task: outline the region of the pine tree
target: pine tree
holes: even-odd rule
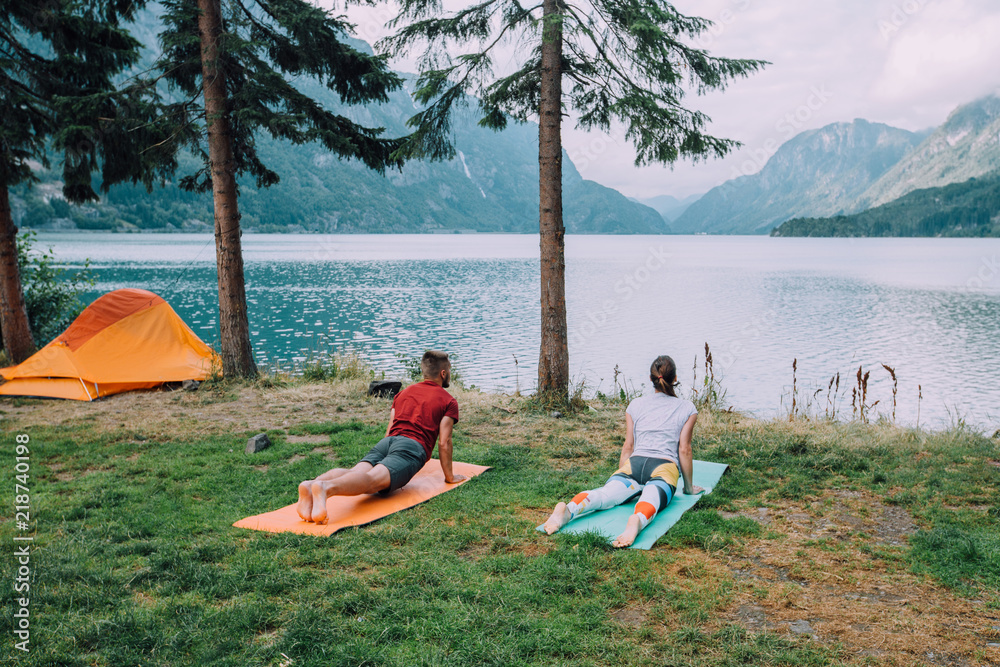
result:
[[[511,118],[521,122],[537,117],[539,126],[541,297],[541,338],[538,377],[538,395],[556,403],[568,403],[569,372],[565,291],[564,227],[562,216],[562,163],[561,123],[566,103],[577,116],[577,127],[608,132],[620,124],[636,151],[635,165],[655,163],[669,164],[681,158],[701,159],[726,155],[738,142],[705,134],[708,116],[682,106],[684,95],[724,88],[734,78],[746,76],[765,65],[764,61],[715,58],[688,43],[711,26],[710,20],[680,14],[671,4],[660,0],[545,0],[529,5],[515,0],[482,0],[471,6],[442,15],[440,0],[400,0],[401,11],[391,25],[398,31],[380,43],[380,48],[397,54],[422,49],[415,100],[427,107],[408,121],[416,131],[399,153],[407,157],[450,158],[455,152],[448,137],[452,108],[476,95],[482,116],[479,124],[499,131]],[[494,74],[493,59],[500,44],[515,44],[516,71],[501,77]]]
[[[295,87],[290,78],[303,75],[319,78],[348,105],[388,101],[388,93],[402,86],[402,79],[387,67],[385,59],[361,52],[348,44],[349,23],[302,0],[209,0],[165,0],[164,31],[160,37],[164,52],[158,67],[163,77],[185,96],[188,110],[203,99],[205,126],[191,146],[203,158],[204,168],[180,181],[182,187],[198,191],[213,190],[220,310],[220,334],[223,375],[230,377],[253,377],[257,372],[249,336],[240,235],[237,176],[250,173],[260,188],[278,183],[279,176],[260,161],[254,140],[259,131],[296,143],[317,141],[341,158],[356,159],[377,172],[402,165],[403,138],[382,138],[383,128],[367,128],[325,109]],[[178,125],[178,141],[189,134]]]
[[[35,347],[27,316],[17,261],[17,231],[12,216],[9,191],[12,186],[37,180],[32,171],[32,162],[49,167],[51,153],[62,155],[63,194],[71,203],[97,199],[91,184],[92,172],[100,170],[104,188],[121,181],[143,182],[148,188],[177,165],[168,149],[144,150],[163,138],[149,121],[161,111],[155,91],[141,85],[118,91],[115,79],[138,61],[140,45],[123,26],[144,3],[127,0],[0,0],[0,154],[0,327],[7,356],[16,363],[31,355]]]

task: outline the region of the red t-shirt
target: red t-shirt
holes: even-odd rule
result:
[[[425,380],[408,387],[399,393],[393,401],[394,419],[388,436],[402,436],[410,438],[421,444],[425,450],[427,459],[430,459],[439,434],[441,420],[447,415],[458,423],[459,417],[457,400],[439,385],[431,380]]]

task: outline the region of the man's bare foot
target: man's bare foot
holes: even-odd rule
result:
[[[631,546],[635,540],[640,530],[640,520],[638,514],[633,514],[628,520],[626,527],[623,533],[611,543],[614,548],[623,548]]]
[[[298,487],[299,499],[297,506],[297,514],[305,521],[312,521],[312,489],[311,491],[312,480],[302,481]]]
[[[543,528],[547,535],[551,535],[560,530],[570,519],[570,514],[567,505],[563,502],[559,502],[555,507],[553,512],[550,517],[545,523]]]
[[[322,525],[327,524],[327,518],[326,503],[327,497],[326,493],[325,482],[321,481],[313,481],[311,485],[312,507],[311,520],[317,524]]]

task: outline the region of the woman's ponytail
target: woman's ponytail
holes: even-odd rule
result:
[[[674,388],[678,384],[676,380],[676,366],[672,358],[666,355],[661,355],[655,359],[650,368],[650,378],[656,390],[673,397],[677,397]]]

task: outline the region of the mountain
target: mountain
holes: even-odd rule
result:
[[[240,179],[240,207],[245,231],[354,233],[449,232],[538,232],[538,125],[513,123],[502,133],[480,128],[472,108],[458,111],[452,126],[457,156],[448,162],[413,162],[381,176],[355,161],[341,161],[317,143],[297,146],[259,135],[258,146],[262,161],[280,175],[281,183],[268,189],[258,190],[250,178]],[[70,206],[60,197],[59,160],[53,160],[54,170],[36,169],[41,183],[30,189],[20,187],[11,194],[17,224],[26,228],[185,231],[211,231],[213,218],[211,195],[182,192],[173,182],[150,193],[135,186],[116,186],[96,205]],[[568,233],[667,233],[671,230],[656,211],[592,181],[583,179],[564,151],[564,221]],[[389,137],[406,134],[405,121],[417,111],[412,99],[413,75],[406,75],[406,88],[391,94],[389,102],[361,107],[343,106],[333,92],[313,80],[296,80],[295,85],[329,109],[368,126],[385,128]],[[149,54],[155,52],[159,21],[156,14],[146,10],[132,33],[145,44]],[[184,155],[178,177],[198,168],[194,157]],[[354,39],[351,45],[371,51],[369,45]]]
[[[650,198],[639,199],[637,198],[630,198],[634,201],[652,208],[658,212],[667,223],[671,222],[676,219],[695,202],[703,195],[697,194],[680,199],[669,195],[662,195]]]
[[[982,176],[1000,168],[1000,96],[991,95],[962,106],[950,114],[947,120],[910,153],[874,183],[859,198],[854,210],[861,210],[893,201],[913,190],[943,186]]]
[[[799,218],[787,221],[771,232],[772,236],[851,237],[925,236],[970,237],[1000,237],[1000,171],[987,176],[941,187],[917,190],[889,203],[850,215],[827,218]]]
[[[795,217],[836,215],[849,210],[858,197],[923,139],[924,135],[860,119],[848,123],[835,123],[819,129],[800,133],[782,145],[758,173],[733,179],[711,190],[688,208],[672,225],[677,233],[694,233],[698,232],[747,234],[766,233],[784,221]]]

